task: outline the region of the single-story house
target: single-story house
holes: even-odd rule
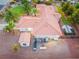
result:
[[[61,30],[60,29],[58,22],[55,21],[49,21],[47,20],[48,21],[44,20],[43,21],[40,18],[37,18],[35,19],[34,17],[30,19],[26,16],[21,18],[21,20],[19,22],[16,27],[19,28],[21,30],[21,34],[23,34],[26,31],[26,32],[30,32],[26,34],[29,34],[30,33],[30,36],[31,38],[30,39],[29,38],[27,39],[27,37],[30,37],[26,35],[23,35],[23,37],[26,37],[26,42],[28,39],[31,40],[33,35],[33,37],[38,39],[38,38],[46,38],[47,39],[48,38],[48,39],[54,39],[54,40],[58,40],[58,39],[62,34]],[[21,39],[19,39],[20,40],[20,42],[25,42],[25,38],[24,39],[21,38]],[[54,23],[52,24],[52,23]],[[24,29],[24,28],[26,28]],[[22,30],[24,30],[22,31]],[[54,25],[53,24],[54,24]],[[24,31],[24,32],[23,31]],[[24,40],[24,41],[23,40]],[[30,41],[29,41],[30,42]],[[28,43],[27,43],[28,44]],[[22,45],[22,44],[21,45]]]
[[[70,1],[79,2],[79,0],[54,0],[55,2],[58,1],[65,2]]]
[[[38,39],[41,38],[41,41],[42,39],[46,39],[47,40],[48,39],[48,40],[51,39],[51,40],[58,40],[60,36],[62,36],[62,32],[60,28],[58,21],[60,20],[58,18],[60,18],[60,15],[58,15],[59,14],[54,11],[54,7],[51,6],[47,7],[48,8],[48,11],[47,11],[47,9],[46,9],[46,5],[37,5],[37,8],[39,8],[40,11],[40,13],[43,13],[44,11],[42,10],[42,7],[45,7],[45,9],[47,11],[47,14],[46,15],[44,14],[44,17],[43,14],[41,14],[42,15],[41,17],[33,17],[33,16],[23,16],[20,19],[17,24],[17,23],[16,28],[20,29],[21,32],[21,34],[25,32],[29,32],[27,34],[29,34],[30,33],[30,36],[31,37],[30,40],[35,38],[35,39]],[[26,38],[29,37],[29,36],[26,35],[24,35]],[[23,39],[21,39],[23,43],[25,40],[23,41]],[[27,39],[26,40],[28,40],[29,38]],[[58,17],[56,15],[58,15]],[[48,13],[48,12],[50,12]],[[25,39],[25,38],[24,38]],[[20,40],[20,39],[19,39]]]

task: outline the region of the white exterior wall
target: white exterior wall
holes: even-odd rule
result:
[[[57,39],[61,36],[59,35],[36,35],[35,38],[47,38],[55,40],[59,40]]]

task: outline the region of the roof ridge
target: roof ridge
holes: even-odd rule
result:
[[[44,23],[34,32],[37,32],[41,27],[42,29],[42,26],[46,24],[47,25],[48,23],[48,27],[49,26],[53,29],[60,34],[59,30],[58,32],[53,26],[52,28],[52,24],[51,26],[48,22],[44,21]],[[40,22],[40,24],[41,24],[41,23]]]
[[[42,28],[42,24],[40,23],[41,24],[39,28],[36,29],[36,33],[41,26]],[[44,25],[44,20],[42,22]]]
[[[56,29],[56,32],[57,32],[60,34],[59,30],[58,32],[57,30],[56,28],[55,30],[55,28],[47,22],[47,25],[48,23],[50,27],[51,26],[55,31]]]

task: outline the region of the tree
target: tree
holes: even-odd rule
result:
[[[35,8],[36,7],[36,3],[37,4],[39,0],[32,0],[32,4]]]
[[[43,3],[44,0],[32,0],[32,2],[38,4]]]
[[[72,15],[73,22],[77,24],[79,24],[79,9],[77,9]]]
[[[33,3],[38,3],[39,0],[32,0]]]
[[[67,11],[67,10],[70,5],[70,3],[68,2],[64,2],[61,4],[62,10],[63,12]]]
[[[20,47],[20,45],[18,44],[14,44],[12,47],[13,52],[15,53],[19,51]]]
[[[28,15],[30,15],[31,14],[36,16],[37,9],[30,4],[28,0],[21,0],[22,6],[23,6],[25,11],[27,14]],[[36,3],[38,0],[33,0],[32,2]]]
[[[37,11],[38,12],[36,8],[32,8],[31,10],[31,14],[35,16],[36,16]]]
[[[22,5],[24,8],[24,9],[28,16],[30,14],[31,8],[32,7],[28,0],[21,0]]]
[[[75,6],[78,10],[79,7],[79,2],[75,4]]]
[[[70,4],[70,2],[65,2],[61,4],[62,8],[62,11],[67,15],[72,15],[72,13],[73,13],[75,9],[73,5]]]
[[[6,32],[10,32],[14,29],[15,25],[14,21],[9,21],[8,24],[4,29]]]
[[[46,5],[51,5],[53,2],[53,0],[48,0],[46,1],[45,2]]]
[[[4,16],[6,21],[8,21],[6,22],[12,21],[16,22],[18,20],[18,16],[12,12],[8,9],[5,14]]]
[[[66,11],[65,12],[66,15],[72,15],[74,12],[74,6],[70,5]]]

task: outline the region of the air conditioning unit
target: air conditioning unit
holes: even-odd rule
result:
[[[27,31],[32,31],[34,29],[30,28],[27,28]]]

